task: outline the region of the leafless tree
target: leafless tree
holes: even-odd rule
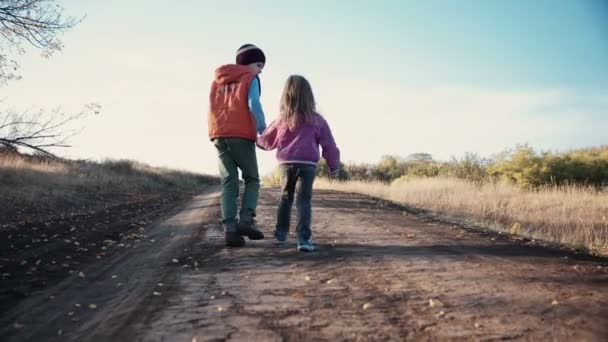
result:
[[[67,115],[59,108],[50,112],[40,111],[17,112],[10,110],[4,111],[0,111],[0,146],[12,151],[19,151],[24,149],[47,156],[55,156],[51,149],[59,147],[69,147],[68,140],[81,130],[77,128],[71,127],[71,124],[85,116],[91,114],[98,114],[101,108],[99,104],[91,103],[86,106],[78,113],[71,115]]]
[[[49,57],[55,52],[62,49],[62,44],[57,35],[71,28],[81,20],[64,15],[62,7],[53,0],[0,0],[0,86],[4,85],[10,80],[21,78],[17,72],[19,65],[14,57],[25,52],[24,44],[32,46],[37,49],[41,50],[43,57]]]

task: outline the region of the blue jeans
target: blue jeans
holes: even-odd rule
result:
[[[282,240],[286,239],[289,231],[291,210],[295,197],[297,212],[297,218],[296,235],[298,244],[310,240],[312,235],[311,228],[311,208],[312,188],[315,176],[316,167],[308,164],[280,164],[281,186],[282,193],[279,204],[277,216],[277,223],[274,234],[275,238]]]

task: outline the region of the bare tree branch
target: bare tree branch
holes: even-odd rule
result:
[[[64,15],[62,7],[56,4],[56,0],[0,0],[0,86],[13,79],[21,78],[17,73],[19,66],[15,59],[9,56],[24,54],[22,43],[28,44],[42,51],[44,57],[51,56],[53,52],[61,50],[62,46],[58,36],[79,23],[82,19],[78,19]]]
[[[3,124],[0,127],[0,145],[13,151],[18,151],[22,149],[31,150],[49,156],[56,156],[50,149],[70,147],[68,140],[82,131],[82,128],[75,128],[72,124],[90,114],[98,114],[101,108],[100,104],[92,103],[87,105],[79,112],[68,116],[59,109],[54,109],[50,114],[43,111],[31,112],[0,111],[0,120]],[[47,119],[42,120],[43,117]]]

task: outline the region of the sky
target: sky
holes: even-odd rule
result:
[[[70,140],[72,147],[54,151],[69,158],[97,160],[128,158],[159,166],[212,174],[218,174],[215,150],[207,135],[208,92],[216,67],[234,62],[236,49],[246,43],[254,43],[264,51],[268,60],[262,74],[262,104],[269,123],[277,117],[281,90],[289,74],[301,74],[310,81],[321,113],[328,120],[345,162],[375,163],[384,155],[406,156],[424,151],[441,161],[470,152],[486,157],[525,142],[538,150],[560,151],[608,143],[608,2],[600,0],[420,1],[215,1],[183,0],[172,2],[149,0],[58,0],[67,14],[84,19],[75,27],[61,36],[65,48],[47,60],[31,49],[19,57],[21,79],[0,87],[3,105],[19,110],[62,108],[67,113],[77,112],[90,101],[102,105],[101,112],[77,122],[82,132]],[[261,175],[272,171],[277,164],[273,152],[257,151]]]

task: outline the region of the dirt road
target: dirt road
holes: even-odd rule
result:
[[[213,341],[230,340],[299,341],[304,340],[351,341],[384,340],[519,340],[608,341],[608,266],[606,260],[540,247],[502,235],[478,232],[446,224],[424,220],[399,208],[364,196],[317,190],[313,202],[313,232],[319,251],[308,254],[297,252],[294,244],[284,247],[273,247],[270,237],[279,193],[274,189],[263,189],[257,218],[268,239],[249,242],[241,249],[225,249],[218,223],[219,210],[217,188],[197,197],[186,206],[147,226],[145,240],[111,257],[95,261],[82,268],[85,277],[73,276],[20,302],[2,314],[0,336],[6,341],[88,341]]]

